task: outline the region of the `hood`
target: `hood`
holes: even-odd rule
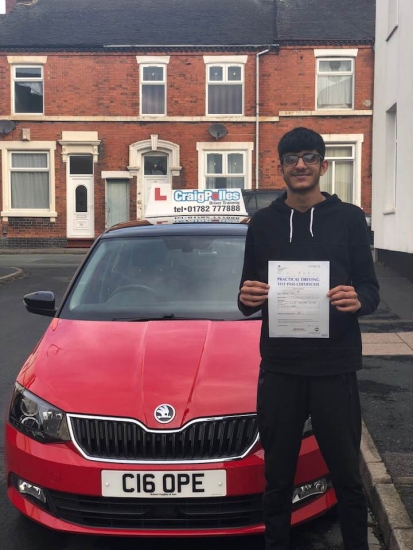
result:
[[[287,193],[285,192],[270,204],[270,208],[282,213],[289,215],[289,241],[292,242],[294,230],[294,213],[307,214],[308,211],[301,213],[285,204],[285,201],[287,197]],[[312,237],[314,236],[313,229],[313,225],[314,217],[320,212],[326,211],[337,203],[341,201],[336,194],[331,195],[323,191],[322,194],[326,199],[318,203],[309,209],[309,230]]]
[[[27,360],[18,378],[19,383],[43,399],[67,412],[82,414],[127,417],[139,420],[152,429],[164,427],[154,417],[154,409],[161,404],[171,404],[175,409],[177,416],[167,425],[168,429],[177,428],[193,418],[254,412],[259,362],[259,336],[261,324],[259,320],[239,321],[180,321],[112,322],[80,321],[54,319],[39,344]]]
[[[317,210],[321,208],[328,208],[336,203],[341,201],[336,194],[331,195],[326,192],[320,192],[325,198],[325,200],[316,204],[313,208]],[[289,213],[292,208],[285,204],[285,200],[287,199],[287,192],[284,192],[281,196],[276,199],[270,204],[270,208],[274,208],[275,210],[287,212]]]

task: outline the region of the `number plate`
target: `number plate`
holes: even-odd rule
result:
[[[102,487],[102,495],[108,497],[152,498],[161,497],[213,497],[226,495],[226,470],[188,471],[127,471],[103,470],[101,475]]]

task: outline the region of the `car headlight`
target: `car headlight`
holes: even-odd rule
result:
[[[20,384],[16,383],[11,401],[9,415],[9,422],[18,430],[28,436],[43,443],[70,441],[70,436],[67,421],[66,414],[61,410],[48,403],[22,387]]]

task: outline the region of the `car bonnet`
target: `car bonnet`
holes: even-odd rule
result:
[[[150,428],[163,428],[153,414],[160,404],[170,404],[177,412],[167,428],[177,428],[194,418],[254,412],[259,362],[259,340],[260,322],[256,320],[234,321],[210,321],[206,320],[130,322],[97,322],[54,319],[39,345],[23,366],[18,381],[38,396],[69,413],[132,418],[140,421]]]

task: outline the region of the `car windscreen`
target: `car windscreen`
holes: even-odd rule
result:
[[[223,235],[159,235],[102,239],[93,250],[79,274],[66,299],[59,316],[66,319],[135,321],[159,319],[211,319],[238,320],[245,319],[236,306],[244,252],[245,236]]]

